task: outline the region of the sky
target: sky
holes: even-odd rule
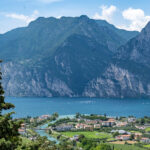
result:
[[[150,0],[0,0],[0,32],[1,34],[6,32],[15,28],[27,26],[30,22],[38,18],[39,17],[49,17],[53,16],[54,17],[59,18],[62,16],[73,16],[73,17],[82,15],[86,15],[90,18],[95,19],[101,19],[105,20],[119,28],[125,29],[128,30],[136,30],[141,31],[144,26],[150,21]]]

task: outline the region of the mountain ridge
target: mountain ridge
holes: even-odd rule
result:
[[[36,20],[32,22],[26,27],[15,29],[3,35],[0,39],[0,43],[2,43],[2,45],[0,45],[1,53],[4,53],[1,57],[7,56],[6,61],[11,52],[12,57],[11,55],[11,58],[15,59],[16,55],[16,54],[24,56],[21,59],[27,58],[26,59],[30,58],[30,55],[37,55],[38,52],[42,53],[43,52],[45,56],[47,52],[48,53],[55,51],[55,50],[64,40],[72,34],[85,34],[88,36],[93,36],[93,38],[99,42],[107,44],[107,42],[109,47],[112,51],[114,50],[119,46],[125,42],[125,40],[113,31],[106,27],[99,27],[95,20],[91,19],[90,19],[86,16],[75,17],[77,18],[69,17],[62,17],[61,19],[57,19],[52,17],[48,18],[41,18],[41,17]],[[110,34],[114,34],[112,39],[109,35]],[[6,48],[7,49],[8,49],[9,54],[8,56]],[[94,33],[89,34],[90,30]]]
[[[1,51],[3,47],[6,53],[11,51],[7,45],[11,41],[10,39],[14,40],[14,43],[11,43],[14,48],[15,55],[13,57],[9,54],[10,59],[5,62],[2,67],[4,79],[4,86],[7,96],[38,96],[51,97],[55,96],[74,97],[95,97],[118,98],[129,98],[150,97],[150,81],[148,76],[149,72],[149,56],[149,23],[147,26],[141,33],[135,35],[134,31],[132,40],[130,35],[132,32],[127,32],[129,41],[125,42],[124,38],[117,34],[114,27],[104,26],[105,22],[100,25],[96,20],[90,19],[86,16],[79,17],[62,17],[61,19],[51,18],[39,18],[35,21],[30,23],[28,27],[22,29],[26,32],[19,31],[14,37],[7,38],[6,45],[0,47]],[[0,42],[4,40],[9,35],[5,34],[4,39],[0,38]],[[141,49],[143,42],[145,46],[143,51]],[[1,53],[0,57],[3,58],[5,54]],[[136,62],[135,57],[140,57]],[[18,38],[18,41],[15,41],[14,38]],[[132,53],[136,50],[138,53]],[[14,33],[10,32],[10,33],[14,36]],[[141,57],[143,60],[139,62]],[[140,51],[140,56],[137,55]],[[120,39],[123,41],[119,43]],[[27,44],[31,42],[30,46]],[[116,31],[119,32],[120,28]],[[141,40],[142,38],[147,40]],[[146,53],[148,57],[145,57]],[[22,38],[19,37],[21,34]]]

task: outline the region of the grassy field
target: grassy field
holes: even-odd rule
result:
[[[140,133],[142,132],[136,131],[129,131],[132,133]]]
[[[119,144],[115,144],[112,145],[111,143],[112,148],[113,146],[114,145],[114,149],[115,148],[118,150],[145,150],[145,148],[143,148],[137,147],[133,145],[129,145],[123,144],[125,145]]]
[[[125,144],[125,141],[114,141],[116,142],[109,142],[112,144]],[[132,141],[126,141],[126,142],[130,144],[134,144],[138,142]]]
[[[145,129],[146,132],[150,132],[150,127],[149,127]]]
[[[146,145],[143,147],[150,149],[150,145]]]
[[[99,132],[93,131],[95,132],[86,131],[82,131],[84,132],[62,132],[60,133],[68,137],[72,137],[76,135],[81,135],[82,134],[87,138],[99,139],[103,139],[108,138],[106,139],[112,138],[112,135],[107,133]]]

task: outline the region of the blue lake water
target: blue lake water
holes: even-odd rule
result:
[[[55,112],[58,112],[60,116],[61,115],[71,115],[76,113],[79,112],[83,114],[106,114],[110,116],[127,116],[132,115],[137,117],[150,116],[150,100],[146,99],[109,99],[89,98],[22,98],[6,97],[6,101],[9,102],[13,103],[16,107],[13,111],[15,111],[16,112],[15,117],[20,118],[18,117],[35,116],[39,116],[45,114],[51,114]]]

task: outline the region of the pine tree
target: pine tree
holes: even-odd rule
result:
[[[12,116],[13,112],[5,114],[1,113],[5,110],[8,110],[15,107],[14,106],[14,105],[10,103],[6,103],[5,101],[4,92],[2,85],[2,74],[0,69],[0,150],[14,150],[18,147],[20,143],[20,139],[18,131],[18,129],[20,126],[20,122],[18,121],[13,120],[11,116]],[[2,62],[1,60],[0,63]]]

